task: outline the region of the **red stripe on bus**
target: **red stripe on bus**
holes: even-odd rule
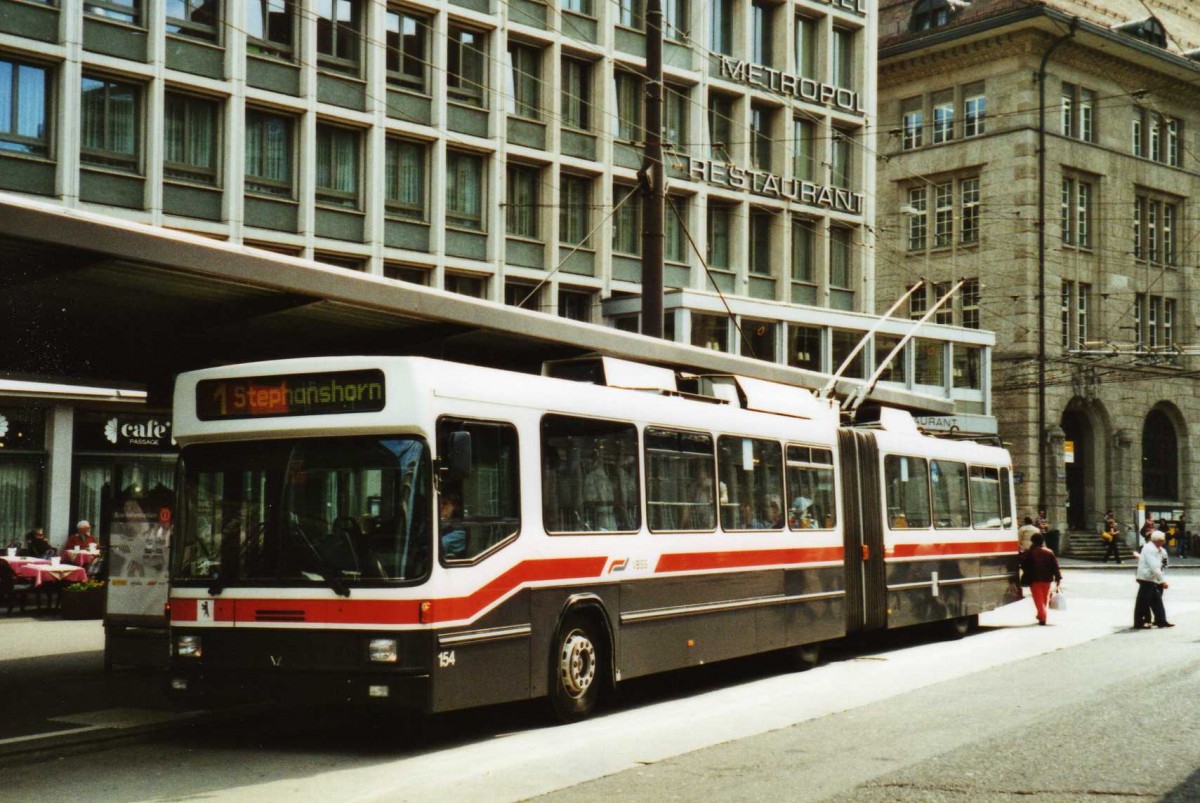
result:
[[[941,557],[962,556],[984,553],[1016,553],[1018,548],[1018,541],[1007,541],[934,543],[917,543],[897,544],[887,552],[887,557],[910,557],[933,556]]]
[[[783,548],[766,550],[663,554],[655,567],[655,573],[734,568],[746,568],[819,562],[841,561],[843,557],[843,547],[812,547],[808,548]]]
[[[305,623],[398,625],[419,623],[421,599],[391,600],[336,600],[261,598],[217,598],[213,620],[220,622],[300,621]],[[432,600],[432,610],[423,623],[434,623],[470,619],[524,583],[600,577],[607,563],[607,557],[586,557],[524,561],[467,596]],[[176,598],[172,600],[171,619],[175,622],[197,622],[197,599]]]

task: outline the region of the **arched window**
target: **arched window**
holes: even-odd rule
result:
[[[913,7],[912,15],[909,28],[911,32],[919,32],[940,27],[949,23],[954,9],[949,0],[917,0]]]
[[[1142,437],[1142,466],[1143,498],[1159,500],[1175,500],[1179,498],[1178,469],[1178,447],[1176,430],[1168,416],[1162,410],[1152,410],[1145,419]]]

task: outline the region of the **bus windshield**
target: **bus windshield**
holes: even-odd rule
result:
[[[429,449],[420,438],[335,437],[195,445],[182,450],[178,531],[172,545],[172,578],[178,581],[204,581],[215,587],[252,584],[325,584],[346,595],[350,586],[424,580],[430,569],[432,511]]]

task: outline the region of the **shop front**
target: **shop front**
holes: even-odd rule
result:
[[[174,507],[174,486],[177,451],[172,442],[170,414],[119,413],[80,411],[75,415],[73,520],[86,519],[98,530],[106,561],[104,572],[109,584],[105,619],[107,664],[155,664],[165,660],[165,629],[164,606],[167,600],[167,562]]]
[[[46,527],[44,504],[47,456],[45,446],[46,435],[45,412],[41,408],[0,405],[0,546],[24,546],[25,534],[34,527]]]

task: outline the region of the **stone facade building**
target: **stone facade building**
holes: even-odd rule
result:
[[[1167,519],[1200,518],[1200,397],[1198,390],[1200,303],[1195,277],[1200,154],[1200,9],[1186,0],[1047,0],[882,0],[880,28],[877,303],[882,306],[924,275],[934,286],[915,295],[909,309],[915,317],[949,282],[965,276],[968,284],[939,314],[943,322],[994,330],[993,401],[1001,436],[1010,445],[1021,481],[1016,490],[1022,516],[1046,506],[1052,528],[1081,534],[1072,539],[1077,549],[1089,543],[1108,508],[1125,524],[1136,524],[1141,509]]]

